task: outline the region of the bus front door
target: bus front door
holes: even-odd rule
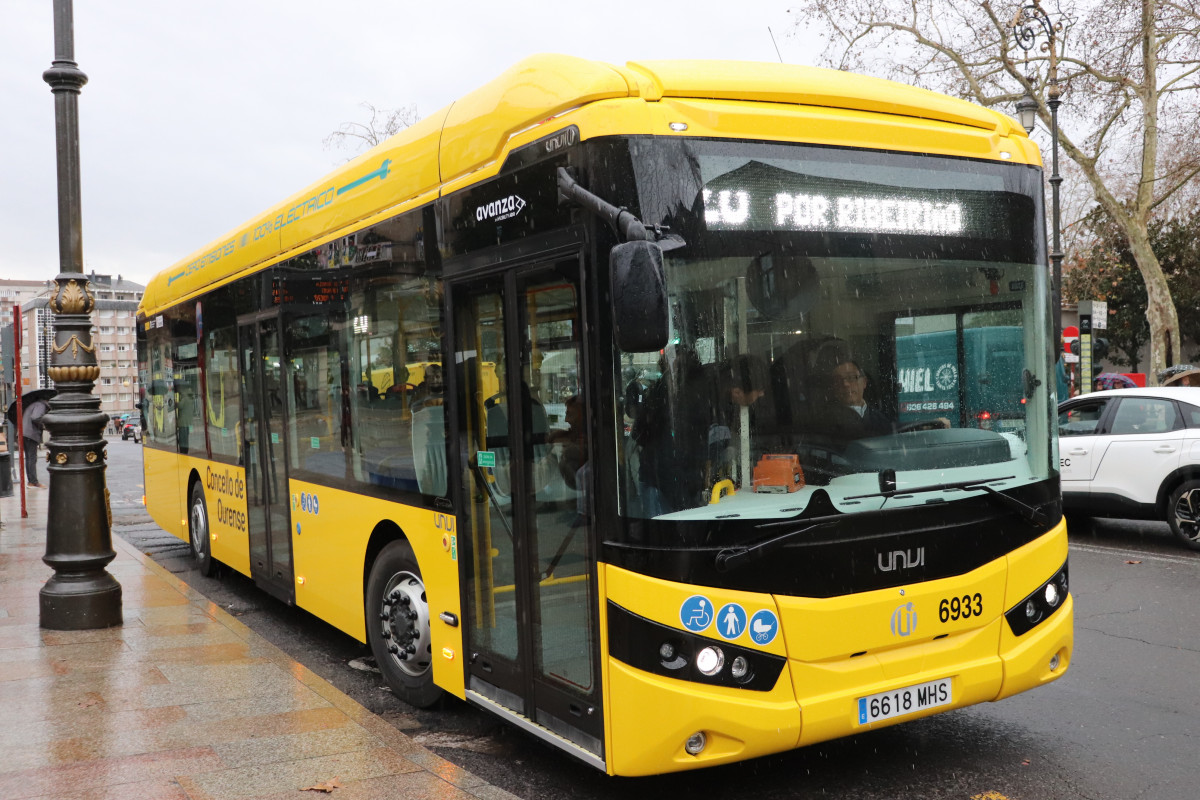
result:
[[[295,603],[292,552],[289,528],[287,466],[284,439],[284,393],[278,316],[260,316],[239,322],[239,350],[243,400],[242,429],[251,574],[258,585],[285,602]]]
[[[475,279],[451,287],[454,319],[459,448],[464,498],[460,551],[464,551],[464,609],[468,647],[468,698],[506,715],[528,730],[603,766],[603,731],[599,677],[598,606],[592,536],[590,449],[587,406],[584,335],[579,306],[579,260],[568,259],[489,279]]]

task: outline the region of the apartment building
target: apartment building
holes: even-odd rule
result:
[[[138,382],[136,344],[136,310],[145,287],[121,277],[92,273],[88,275],[89,287],[95,298],[92,334],[100,373],[93,392],[101,398],[101,410],[111,415],[131,411],[138,397]],[[21,392],[54,386],[47,372],[51,362],[53,338],[53,314],[49,307],[54,285],[53,281],[35,283],[0,280],[0,302],[5,298],[4,291],[9,289],[21,307],[22,333],[21,364],[22,368]],[[11,352],[3,352],[6,401],[16,396]],[[7,319],[0,315],[0,327],[11,327],[13,316],[10,301]],[[36,286],[40,290],[31,297],[17,296],[17,292]],[[1,340],[11,349],[11,330]]]

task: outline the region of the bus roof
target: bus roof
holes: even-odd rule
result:
[[[1003,137],[1028,137],[1011,117],[967,102],[895,82],[833,70],[773,63],[686,60],[630,62],[624,68],[564,55],[536,55],[521,61],[494,80],[403,131],[156,275],[145,289],[140,313],[153,313],[215,285],[311,246],[316,241],[412,201],[432,199],[444,184],[499,164],[514,137],[563,113],[598,101],[633,98],[649,103],[669,98],[766,102],[888,114],[965,126]]]

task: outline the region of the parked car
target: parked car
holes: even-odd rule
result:
[[[140,426],[137,422],[131,421],[126,421],[122,428],[122,440],[127,440],[131,438],[137,443],[140,443],[142,439],[142,431]]]
[[[1059,404],[1059,447],[1062,494],[1065,512],[1088,516],[1166,520],[1177,537],[1190,549],[1200,551],[1200,388],[1171,387],[1167,388],[1107,390],[1079,396]]]

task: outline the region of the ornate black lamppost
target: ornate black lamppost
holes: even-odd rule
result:
[[[100,371],[91,334],[91,313],[96,304],[82,266],[78,96],[87,79],[74,60],[72,0],[54,0],[55,58],[43,77],[54,93],[58,181],[60,275],[49,307],[55,312],[54,337],[49,374],[59,391],[43,420],[49,433],[49,505],[45,562],[56,571],[40,591],[40,626],[47,629],[70,630],[102,628],[122,624],[121,585],[104,568],[115,557],[111,537],[111,516],[105,479],[106,444],[102,434],[107,420],[92,389]]]
[[[1061,30],[1061,25],[1054,25],[1038,2],[1034,2],[1019,9],[1012,22],[1014,37],[1018,46],[1027,53],[1034,47],[1039,36],[1047,37],[1041,48],[1048,51],[1048,65],[1046,103],[1050,111],[1052,144],[1052,171],[1049,180],[1052,190],[1052,248],[1050,254],[1052,269],[1052,290],[1054,341],[1059,343],[1061,336],[1061,304],[1062,254],[1060,238],[1060,208],[1059,189],[1062,179],[1058,170],[1058,134],[1057,111],[1061,103],[1061,92],[1057,78],[1057,32]],[[1031,134],[1037,120],[1038,102],[1027,92],[1016,106],[1020,123]],[[1031,75],[1028,82],[1032,85],[1035,81]]]

